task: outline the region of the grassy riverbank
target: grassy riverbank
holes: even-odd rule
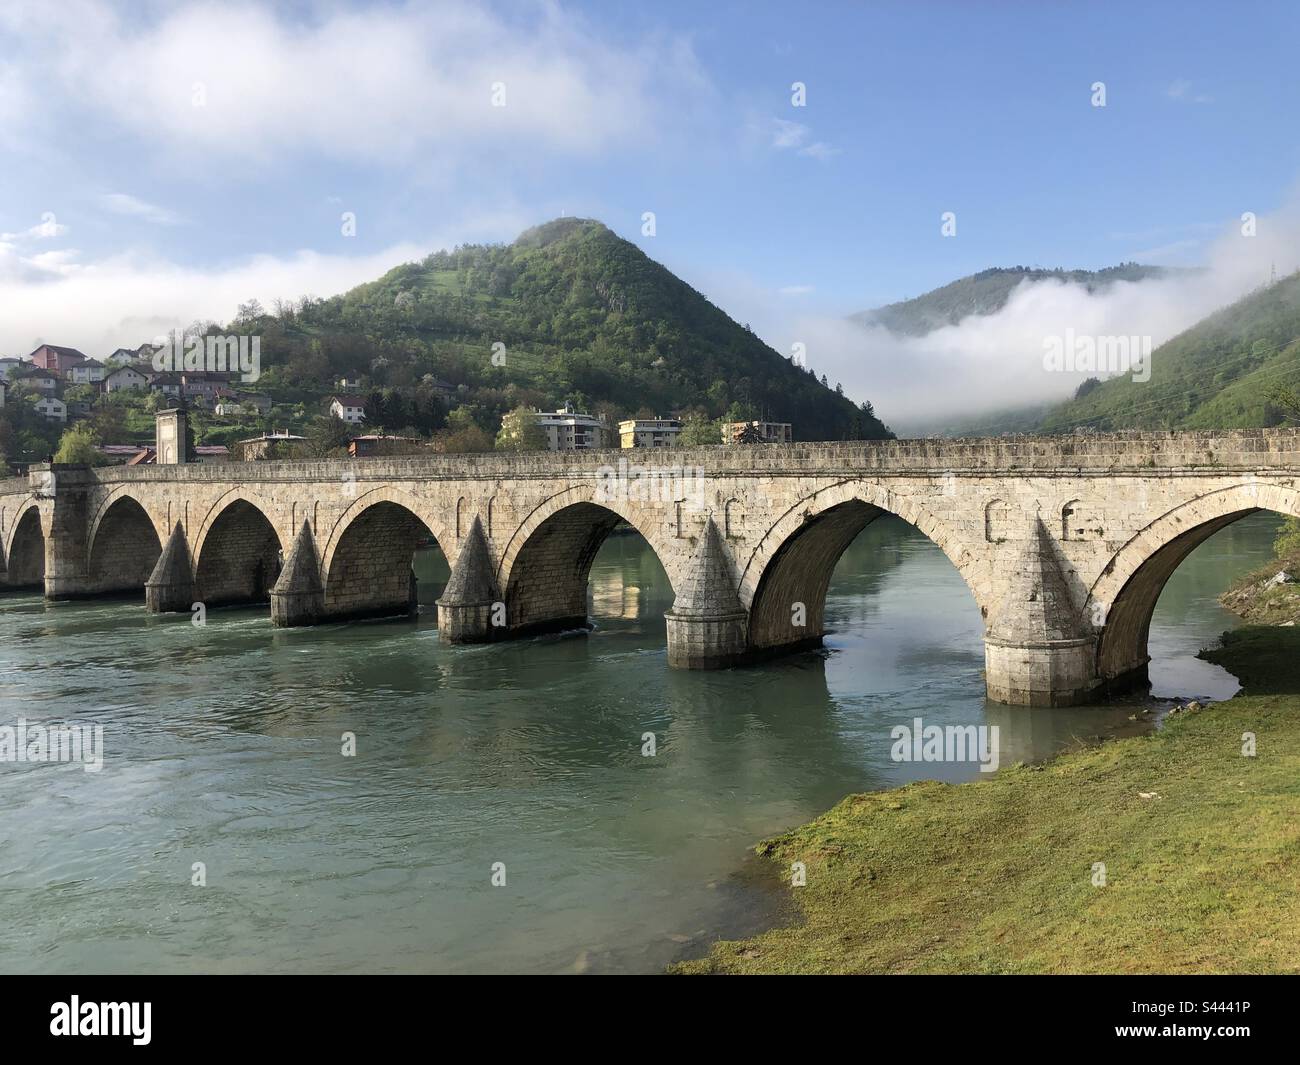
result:
[[[775,875],[788,879],[792,862],[806,864],[807,885],[792,889],[797,922],[746,941],[715,944],[710,957],[676,967],[681,972],[758,973],[981,973],[1300,972],[1300,696],[1300,682],[1300,630],[1248,630],[1208,656],[1240,675],[1253,694],[1171,717],[1156,734],[1112,742],[1032,767],[1013,767],[967,785],[921,783],[890,791],[850,796],[823,817],[760,845]],[[1256,734],[1257,756],[1242,756],[1244,732]],[[1093,886],[1094,862],[1106,865],[1106,886]]]
[[[1280,626],[1300,622],[1300,583],[1294,583],[1294,574],[1300,571],[1300,558],[1281,562],[1273,562],[1252,572],[1239,580],[1219,597],[1219,604],[1252,624]],[[1274,579],[1280,572],[1293,575],[1291,582],[1275,583]]]
[[[1300,583],[1296,583],[1296,574],[1300,572],[1300,522],[1290,518],[1280,525],[1274,544],[1275,558],[1263,566],[1239,578],[1218,599],[1222,606],[1254,625],[1293,625],[1300,621]],[[1279,583],[1275,579],[1282,573],[1288,578]]]

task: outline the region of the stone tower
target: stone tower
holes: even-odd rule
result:
[[[188,444],[188,409],[182,404],[177,407],[158,411],[156,415],[156,465],[184,464],[191,460]]]

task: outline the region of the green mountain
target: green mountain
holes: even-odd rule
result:
[[[955,324],[967,316],[995,314],[1004,307],[1016,286],[1025,280],[1035,281],[1052,279],[1082,284],[1090,291],[1098,291],[1118,281],[1140,281],[1148,278],[1168,276],[1179,271],[1129,262],[1096,271],[1033,268],[1029,267],[991,268],[955,281],[917,297],[854,315],[853,320],[865,325],[880,325],[899,335],[921,336],[937,328]]]
[[[1047,413],[1037,425],[1041,431],[1067,431],[1081,425],[1101,430],[1136,428],[1219,428],[1264,427],[1281,423],[1285,413],[1271,400],[1277,388],[1300,390],[1300,275],[1299,271],[1216,312],[1153,351],[1150,381],[1138,382],[1125,375],[1106,380]]]
[[[631,243],[594,220],[562,218],[529,230],[510,245],[465,245],[395,268],[377,280],[330,299],[308,299],[270,315],[250,304],[240,309],[239,327],[261,329],[265,387],[293,400],[346,373],[362,375],[362,393],[389,389],[418,402],[431,386],[452,388],[455,401],[472,409],[482,428],[493,432],[503,413],[523,404],[552,407],[567,401],[614,416],[690,409],[714,418],[727,414],[792,422],[795,440],[879,438],[891,435],[866,402],[860,406],[781,355]]]

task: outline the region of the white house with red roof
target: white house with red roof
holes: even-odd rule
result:
[[[358,395],[346,394],[337,394],[332,396],[329,408],[331,414],[348,424],[355,425],[363,423],[365,419],[365,398]]]

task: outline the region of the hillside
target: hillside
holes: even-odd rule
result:
[[[1295,273],[1207,317],[1153,351],[1151,379],[1143,384],[1122,376],[1105,381],[1084,396],[1052,409],[1038,424],[1042,431],[1065,431],[1082,425],[1101,430],[1136,428],[1219,428],[1264,427],[1281,423],[1284,413],[1269,400],[1275,387],[1300,389],[1300,273]]]
[[[796,440],[875,438],[891,435],[867,404],[856,405],[827,382],[794,365],[658,263],[596,221],[564,217],[530,230],[509,245],[466,245],[394,269],[376,281],[327,300],[309,299],[269,316],[258,307],[241,307],[240,331],[255,327],[263,331],[264,386],[279,396],[303,395],[344,373],[362,375],[362,393],[389,387],[416,397],[432,378],[451,384],[459,404],[471,406],[483,427],[493,432],[503,413],[522,404],[553,407],[567,401],[617,417],[693,408],[714,418],[727,414],[791,422]]]
[[[919,296],[854,315],[853,320],[865,325],[880,325],[899,335],[921,336],[937,328],[954,324],[971,315],[987,315],[996,313],[1006,305],[1012,291],[1023,281],[1057,280],[1082,284],[1091,292],[1120,281],[1136,281],[1169,275],[1169,269],[1130,262],[1096,271],[1033,268],[1029,267],[993,268],[965,277]]]

